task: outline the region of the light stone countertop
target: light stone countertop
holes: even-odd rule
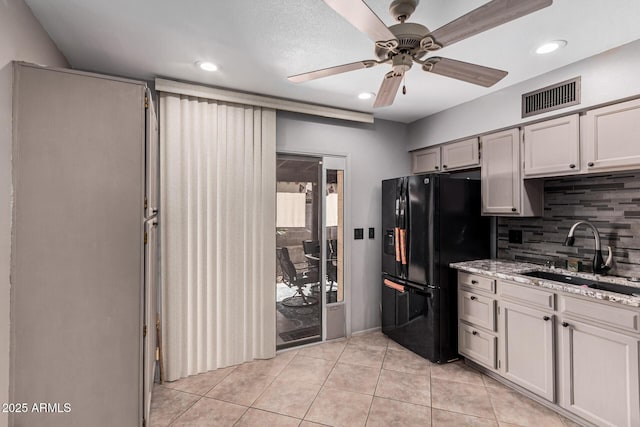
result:
[[[592,280],[617,284],[638,288],[638,294],[640,294],[640,283],[628,281],[625,277],[608,276],[577,272],[572,272],[564,269],[544,267],[536,264],[492,259],[479,260],[453,263],[449,266],[464,272],[479,274],[500,279],[509,280],[517,283],[545,288],[551,290],[564,292],[622,304],[631,307],[640,307],[640,297],[632,296],[606,291],[593,289],[583,286],[562,283],[545,279],[524,276],[521,274],[533,271],[545,271]]]

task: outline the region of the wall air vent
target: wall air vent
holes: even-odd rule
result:
[[[581,76],[552,85],[527,93],[522,95],[522,116],[523,118],[575,105],[580,103],[580,90]]]

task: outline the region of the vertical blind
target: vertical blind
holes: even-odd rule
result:
[[[161,284],[164,356],[167,380],[171,380],[259,358],[274,357],[275,350],[275,110],[220,102],[210,99],[160,92],[161,185]]]

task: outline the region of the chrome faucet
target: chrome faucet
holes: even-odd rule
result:
[[[578,221],[572,226],[564,243],[563,246],[573,246],[575,241],[574,234],[576,228],[580,225],[584,225],[590,228],[593,232],[595,240],[595,251],[593,261],[593,272],[596,274],[606,274],[606,272],[610,270],[612,262],[612,250],[610,246],[607,246],[608,250],[608,256],[606,262],[604,262],[601,253],[600,235],[596,227],[591,223],[587,221]]]

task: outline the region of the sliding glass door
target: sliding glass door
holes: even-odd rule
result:
[[[277,348],[281,349],[317,341],[345,336],[345,244],[344,233],[345,177],[344,158],[277,154],[276,210],[276,312]]]
[[[276,272],[276,312],[277,348],[284,348],[320,340],[322,336],[322,309],[321,280],[322,274],[320,250],[321,228],[321,207],[323,200],[320,196],[322,188],[322,158],[279,154],[277,158],[276,182],[276,251],[277,255]]]

